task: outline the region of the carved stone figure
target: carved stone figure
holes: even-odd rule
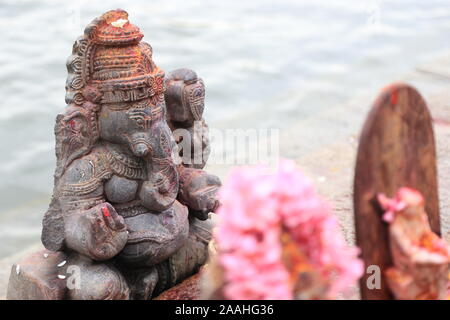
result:
[[[385,212],[383,217],[385,221],[389,223],[389,245],[393,266],[386,270],[385,275],[389,287],[396,299],[406,299],[410,300],[425,299],[445,299],[447,295],[447,288],[450,257],[449,246],[431,230],[427,215],[424,209],[425,204],[424,199],[418,191],[408,188],[400,188],[396,194],[395,198],[391,199],[382,194],[378,195],[378,200]]]
[[[183,162],[186,166],[202,169],[205,165],[210,153],[208,134],[208,127],[202,116],[204,108],[204,102],[205,90],[203,81],[199,79],[194,71],[187,69],[178,69],[165,78],[167,90],[166,91],[166,102],[172,106],[168,111],[168,123],[172,130],[182,129],[179,136],[175,131],[175,138],[177,143],[183,142],[183,150],[180,150],[180,156],[185,158]]]
[[[8,292],[9,299],[36,298],[100,299],[149,299],[194,273],[206,260],[211,227],[207,214],[217,209],[216,192],[221,183],[218,178],[203,171],[209,148],[206,129],[198,130],[192,141],[202,141],[205,157],[198,165],[178,163],[178,150],[172,131],[183,129],[193,133],[194,122],[204,123],[203,114],[205,90],[203,83],[192,70],[184,69],[177,70],[167,75],[152,61],[152,46],[140,40],[144,37],[139,28],[131,24],[125,11],[119,9],[105,13],[86,27],[84,35],[75,41],[72,54],[67,60],[66,107],[64,113],[57,116],[55,128],[57,165],[54,177],[54,191],[51,203],[43,221],[42,241],[47,250],[34,255],[13,266]],[[71,286],[62,284],[70,278]]]

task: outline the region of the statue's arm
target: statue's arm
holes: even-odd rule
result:
[[[206,220],[208,217],[208,213],[216,211],[220,204],[217,197],[217,192],[221,185],[220,179],[216,176],[208,173],[202,169],[188,168],[181,165],[178,168],[180,183],[178,198],[179,201],[184,204],[190,209],[190,213],[201,220]]]
[[[66,171],[60,182],[58,189],[60,204],[64,219],[64,225],[65,243],[67,248],[75,251],[98,261],[110,259],[116,255],[122,250],[126,243],[128,236],[124,220],[116,211],[112,205],[107,202],[104,197],[103,186],[103,181],[96,176],[92,161],[80,159],[74,161]]]
[[[202,79],[198,77],[195,71],[185,68],[174,70],[166,75],[165,82],[166,87],[165,98],[167,113],[167,118],[169,125],[173,132],[175,140],[183,152],[183,164],[187,167],[202,169],[205,165],[208,159],[210,152],[208,127],[203,117],[203,113],[205,105],[205,87]]]
[[[203,82],[193,70],[183,68],[175,70],[167,74],[165,81],[166,88],[165,99],[167,110],[167,119],[182,155],[182,165],[178,166],[180,184],[178,196],[179,201],[189,207],[191,214],[202,220],[206,220],[209,212],[214,212],[218,207],[217,192],[221,184],[220,179],[216,176],[201,170],[205,165],[210,153],[208,127],[203,117],[205,94],[205,87]]]

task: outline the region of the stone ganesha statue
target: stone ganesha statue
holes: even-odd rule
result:
[[[205,86],[193,71],[184,68],[167,75],[153,63],[151,45],[141,41],[143,33],[128,21],[128,14],[120,9],[107,12],[87,26],[84,35],[75,42],[72,54],[67,61],[66,108],[64,113],[57,116],[55,128],[57,161],[52,201],[43,221],[42,241],[47,250],[31,255],[13,267],[8,290],[8,299],[149,299],[194,273],[206,260],[211,226],[208,220],[208,213],[217,210],[216,192],[220,185],[219,179],[202,170],[208,155],[209,140],[196,131],[192,142],[201,144],[204,151],[200,163],[178,163],[179,155],[172,131],[182,128],[192,132],[196,121],[204,124],[203,115]],[[200,132],[208,133],[205,124]],[[71,286],[66,285],[69,277],[73,282]],[[73,279],[72,274],[78,274],[79,278]]]

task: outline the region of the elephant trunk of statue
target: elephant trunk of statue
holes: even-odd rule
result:
[[[153,153],[150,134],[145,132],[137,132],[128,136],[124,135],[128,138],[128,145],[132,152],[136,157],[142,158],[146,158],[151,157]]]
[[[160,212],[169,208],[173,203],[177,197],[179,180],[176,164],[173,157],[173,147],[168,148],[167,146],[156,144],[157,148],[151,148],[149,144],[143,139],[135,139],[133,145],[132,150],[135,155],[141,155],[146,159],[148,179],[143,182],[140,191],[140,198],[144,206],[151,210]]]

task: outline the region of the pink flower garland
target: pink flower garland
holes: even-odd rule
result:
[[[394,198],[390,199],[384,194],[378,194],[377,198],[380,204],[385,211],[383,216],[383,220],[388,223],[392,223],[395,218],[395,214],[405,209],[409,205],[420,206],[424,206],[424,201],[423,197],[420,192],[411,188],[403,187],[398,190]]]
[[[218,212],[220,220],[215,236],[219,251],[219,260],[224,270],[225,284],[224,293],[228,299],[294,299],[289,273],[282,259],[282,246],[280,239],[283,230],[287,231],[309,260],[310,264],[320,272],[322,276],[329,278],[336,274],[331,283],[328,293],[331,297],[358,279],[362,275],[363,264],[357,257],[359,249],[348,247],[340,232],[338,220],[331,214],[328,206],[315,192],[309,180],[296,169],[294,162],[283,160],[275,174],[270,174],[268,168],[262,167],[235,168],[221,190],[220,195],[222,205]]]

